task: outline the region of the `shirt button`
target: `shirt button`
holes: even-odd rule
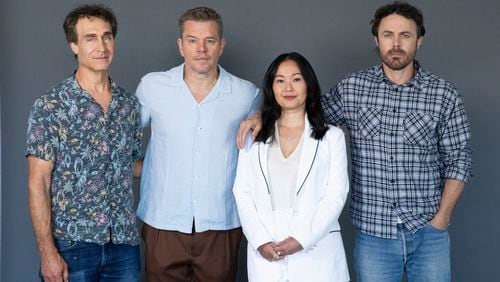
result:
[[[197,176],[195,176],[194,179],[197,180],[200,178]]]
[[[398,207],[398,203],[396,202],[392,204],[394,208]]]
[[[294,211],[293,214],[295,216],[297,216],[299,213],[299,211]]]
[[[396,114],[397,110],[395,108],[392,110],[394,114],[395,112]]]
[[[198,127],[198,130],[202,130],[202,127]]]

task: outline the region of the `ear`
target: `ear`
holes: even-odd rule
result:
[[[183,47],[182,42],[182,38],[178,38],[177,41],[177,43],[180,55],[183,57],[184,57]]]
[[[419,39],[418,37],[417,44],[417,49],[420,48],[423,42],[424,37],[422,35]]]
[[[221,46],[219,56],[221,56],[224,50],[224,49],[226,42],[225,38],[222,38],[221,41]]]
[[[379,48],[379,44],[377,36],[372,37],[374,38],[374,42],[377,48],[378,46]]]
[[[77,44],[73,42],[70,42],[69,45],[70,48],[74,54],[74,55],[78,55],[78,51],[79,49]]]

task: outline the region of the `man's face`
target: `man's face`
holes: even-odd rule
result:
[[[89,18],[85,17],[80,19],[79,19],[75,27],[77,35],[77,43],[70,43],[70,47],[77,58],[79,64],[79,68],[83,68],[93,72],[97,72],[108,71],[110,65],[112,61],[114,52],[114,39],[111,27],[109,23],[99,18],[93,17]]]
[[[379,26],[378,35],[375,39],[375,42],[378,48],[380,57],[384,65],[391,70],[401,70],[407,67],[413,67],[412,63],[416,55],[416,52],[420,45],[424,37],[417,38],[417,28],[416,23],[412,20],[396,14],[392,14],[382,19]]]
[[[224,39],[219,36],[217,23],[214,21],[204,21],[202,22],[189,20],[184,23],[182,37],[177,40],[180,53],[184,58],[185,62],[185,71],[190,71],[199,74],[206,74],[217,70],[217,65],[224,48],[225,43]]]

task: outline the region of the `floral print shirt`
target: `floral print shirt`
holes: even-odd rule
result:
[[[143,158],[139,105],[136,98],[110,80],[112,96],[107,113],[88,93],[82,89],[73,74],[35,101],[29,118],[27,136],[27,154],[53,163],[51,190],[52,228],[54,237],[63,240],[81,241],[102,244],[111,241],[117,244],[126,244],[135,245],[139,244],[132,188],[133,181],[132,168],[133,161]]]

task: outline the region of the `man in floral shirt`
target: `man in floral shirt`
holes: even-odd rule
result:
[[[112,278],[118,281],[139,281],[140,268],[139,241],[133,204],[132,180],[134,170],[138,175],[141,165],[133,162],[142,158],[142,131],[140,125],[139,106],[136,98],[115,84],[108,76],[108,70],[113,58],[115,37],[117,30],[116,18],[110,9],[100,5],[86,5],[75,8],[65,19],[64,28],[68,43],[79,64],[75,73],[47,92],[34,103],[29,120],[27,143],[29,206],[41,261],[40,276],[46,281],[93,281]]]

